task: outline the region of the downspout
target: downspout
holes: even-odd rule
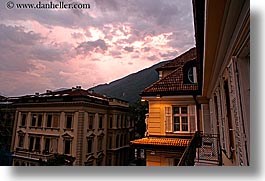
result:
[[[197,135],[196,148],[197,148],[199,149],[202,145],[201,128],[200,123],[201,122],[200,119],[200,115],[199,113],[201,109],[201,103],[200,105],[197,99],[197,94],[193,94],[193,98],[196,104],[196,109],[197,125],[197,133],[196,131]],[[198,159],[199,161],[199,156]]]
[[[200,124],[200,117],[199,113],[201,109],[201,103],[200,105],[197,99],[197,94],[193,94],[193,98],[196,104],[196,110],[197,124],[197,131],[200,132],[201,131]]]

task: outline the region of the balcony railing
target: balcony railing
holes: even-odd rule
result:
[[[222,165],[221,153],[219,136],[216,134],[203,134],[200,132],[196,132],[193,137],[189,145],[185,150],[178,164],[178,166],[185,166],[204,165]]]
[[[33,151],[31,152],[27,149],[25,149],[17,148],[14,154],[13,155],[13,156],[22,157],[20,156],[31,159],[36,160],[42,159],[43,160],[47,160],[54,157],[54,153],[42,152],[41,154],[41,151]]]
[[[201,136],[200,132],[196,132],[191,140],[190,144],[188,145],[179,161],[178,166],[193,166],[195,162],[194,162],[196,155],[196,148],[200,147],[201,145],[201,139],[200,134]]]
[[[217,165],[221,166],[222,164],[221,149],[219,135],[217,134],[201,134],[201,146],[198,148],[197,157],[196,163],[198,163],[198,165]]]

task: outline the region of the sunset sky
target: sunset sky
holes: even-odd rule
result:
[[[68,9],[61,10],[41,9],[6,9],[6,1],[0,1],[0,95],[11,96],[16,96],[28,94],[33,94],[36,92],[44,92],[48,89],[54,90],[60,88],[70,88],[77,85],[81,85],[85,89],[104,83],[108,83],[112,81],[151,66],[161,61],[172,59],[189,49],[195,45],[194,34],[192,6],[191,0],[81,0],[65,1],[66,2],[81,2],[90,4],[90,9],[82,9],[78,10]],[[12,2],[26,3],[39,1],[20,0],[16,1]],[[53,2],[59,2],[55,0],[43,1],[42,3],[53,1]]]

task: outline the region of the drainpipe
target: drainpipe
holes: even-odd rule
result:
[[[200,122],[201,122],[200,118],[200,114],[199,113],[201,109],[201,103],[200,105],[197,99],[197,95],[195,95],[197,94],[193,95],[193,98],[196,104],[196,111],[197,123],[197,127],[198,131],[197,129],[198,136],[197,134],[198,138],[197,136],[198,140],[195,142],[197,142],[196,144],[196,148],[197,148],[199,149],[202,145],[201,129]]]
[[[199,113],[201,109],[201,103],[200,105],[197,99],[197,95],[195,95],[197,94],[193,95],[193,98],[196,104],[196,109],[197,123],[197,129],[199,130],[196,130],[200,132],[201,131],[200,126],[200,117]]]

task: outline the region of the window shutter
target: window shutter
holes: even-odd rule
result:
[[[53,128],[58,128],[59,126],[59,116],[58,115],[54,115],[53,120]]]
[[[226,109],[228,105],[226,103],[226,97],[224,88],[224,84],[223,79],[220,83],[221,87],[220,91],[221,99],[222,102],[221,103],[222,114],[223,126],[223,131],[224,135],[223,133],[225,144],[224,142],[225,146],[225,150],[228,157],[231,158],[231,152],[229,134],[228,118],[227,115],[228,117],[227,109]]]
[[[172,132],[172,107],[165,107],[165,128],[166,132]]]
[[[52,138],[51,141],[51,152],[56,153],[57,153],[58,149],[58,139],[56,138]]]
[[[189,108],[189,120],[190,128],[190,132],[195,132],[196,130],[196,106],[194,105],[190,105]]]

